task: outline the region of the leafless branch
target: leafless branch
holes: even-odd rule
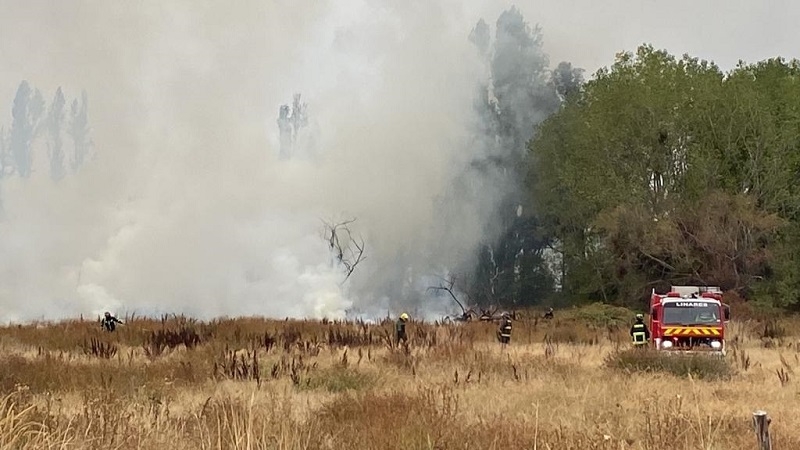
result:
[[[459,306],[462,310],[464,316],[467,316],[468,312],[463,305],[458,299],[453,292],[453,288],[457,279],[453,275],[448,279],[440,278],[443,282],[438,286],[431,286],[426,290],[442,290],[447,292],[451,297]]]
[[[351,219],[336,223],[332,223],[324,221],[325,227],[325,234],[330,250],[335,256],[338,262],[343,265],[346,274],[342,284],[351,276],[358,264],[366,259],[365,252],[365,243],[363,239],[360,235],[356,239],[353,235],[349,227],[357,219]]]

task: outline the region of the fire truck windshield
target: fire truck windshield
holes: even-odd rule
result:
[[[693,299],[692,300],[672,302],[664,304],[662,324],[691,325],[699,325],[716,324],[721,322],[718,305],[714,303],[700,301]]]

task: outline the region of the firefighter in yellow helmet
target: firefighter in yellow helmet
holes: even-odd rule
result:
[[[398,345],[402,342],[407,342],[406,330],[405,326],[409,318],[408,314],[404,312],[399,317],[396,323],[396,337]]]
[[[632,326],[630,330],[630,334],[632,338],[633,344],[636,348],[646,348],[650,338],[650,333],[646,325],[643,320],[643,314],[637,314],[635,323]]]

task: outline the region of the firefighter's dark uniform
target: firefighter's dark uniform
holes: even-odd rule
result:
[[[115,331],[116,323],[124,324],[118,319],[110,314],[111,313],[106,312],[103,319],[101,321],[101,325],[106,331],[111,332]]]
[[[635,323],[632,326],[630,330],[630,334],[632,338],[633,344],[635,347],[642,348],[648,344],[650,336],[649,330],[643,321],[643,317],[638,316]]]
[[[406,330],[405,326],[408,319],[408,315],[403,312],[396,322],[396,335],[397,343],[403,342],[407,342]]]
[[[499,327],[498,332],[498,339],[502,344],[506,344],[510,343],[511,336],[512,330],[512,323],[510,319],[507,315],[504,315]]]

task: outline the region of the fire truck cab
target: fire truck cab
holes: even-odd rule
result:
[[[657,294],[654,289],[651,296],[650,315],[651,346],[657,350],[662,351],[688,353],[708,353],[726,355],[725,328],[730,319],[730,307],[722,302],[721,290],[717,287],[681,286],[672,286],[670,292],[663,294]]]

